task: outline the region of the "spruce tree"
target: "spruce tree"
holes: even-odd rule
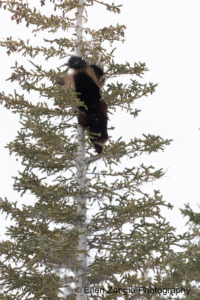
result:
[[[199,299],[200,295],[200,271],[199,273],[200,267],[200,213],[195,213],[191,208],[189,204],[187,204],[184,209],[180,209],[184,217],[189,217],[189,218],[186,224],[187,226],[189,223],[189,227],[191,234],[191,240],[187,242],[182,245],[183,251],[177,253],[175,252],[168,256],[166,260],[166,264],[169,268],[166,268],[166,280],[170,281],[170,285],[174,285],[174,281],[179,287],[186,286],[188,291],[184,293],[182,299],[192,300]],[[178,293],[174,299],[180,299],[180,293]]]
[[[170,253],[165,257],[164,262],[164,267],[162,271],[162,277],[160,278],[160,282],[161,286],[165,286],[170,288],[171,294],[166,296],[159,297],[160,300],[171,299],[177,300],[180,299],[190,300],[199,299],[200,293],[200,288],[199,284],[200,280],[200,274],[199,270],[200,262],[200,245],[199,241],[200,233],[200,213],[195,213],[191,208],[189,204],[187,204],[184,209],[180,209],[184,217],[190,217],[186,224],[186,225],[190,224],[189,229],[190,234],[185,233],[184,236],[188,238],[185,243],[181,243],[182,251],[174,251]]]
[[[52,14],[48,17],[26,1],[7,0],[0,2],[1,9],[8,9],[12,15],[11,19],[18,24],[24,20],[27,27],[32,26],[34,35],[45,34],[46,47],[33,47],[30,42],[21,40],[15,41],[10,38],[0,42],[1,46],[6,47],[8,56],[17,51],[29,57],[30,69],[17,62],[9,79],[11,83],[17,81],[22,89],[30,93],[38,91],[38,104],[33,104],[25,95],[15,91],[7,96],[2,90],[0,94],[0,102],[8,109],[20,115],[22,128],[14,140],[7,145],[9,152],[21,158],[24,169],[14,180],[14,189],[26,198],[28,192],[35,196],[35,203],[20,207],[17,202],[13,203],[6,198],[0,200],[0,208],[15,221],[15,226],[11,226],[6,230],[11,239],[0,243],[0,252],[3,258],[1,262],[1,278],[4,285],[4,290],[1,295],[1,299],[14,300],[30,299],[39,300],[74,299],[78,300],[97,299],[141,299],[145,297],[155,299],[158,295],[149,293],[144,287],[162,285],[161,276],[166,256],[173,251],[171,246],[179,244],[184,237],[175,235],[174,230],[160,213],[161,206],[173,207],[164,201],[159,191],[153,191],[151,195],[142,191],[142,185],[160,178],[164,175],[163,169],[155,170],[153,166],[134,166],[134,159],[144,153],[150,154],[164,149],[171,142],[153,134],[144,135],[139,138],[134,137],[127,143],[121,138],[116,141],[111,138],[105,147],[102,155],[97,155],[83,128],[78,125],[76,117],[80,103],[75,89],[58,86],[55,80],[67,70],[65,65],[60,66],[57,70],[51,69],[47,71],[33,60],[41,53],[49,62],[52,57],[67,58],[74,54],[84,57],[91,64],[99,63],[104,70],[107,80],[123,74],[131,76],[131,81],[126,84],[110,82],[102,91],[102,99],[108,104],[110,113],[115,113],[116,106],[122,108],[134,117],[138,116],[138,110],[132,109],[135,100],[155,92],[156,84],[143,84],[136,80],[143,76],[147,70],[145,63],[136,63],[131,67],[129,63],[119,64],[114,61],[114,50],[111,45],[117,41],[124,42],[124,25],[112,25],[95,30],[83,25],[83,18],[87,22],[86,7],[103,6],[112,13],[121,13],[120,6],[96,0],[52,0]],[[48,32],[57,33],[58,29],[63,29],[63,38],[48,39]],[[129,158],[129,167],[123,167],[123,157]],[[87,218],[86,213],[90,208],[95,208],[94,213]],[[107,52],[103,43],[109,41],[111,49]],[[151,269],[155,273],[155,278],[146,276]],[[45,8],[46,0],[40,0],[41,7]],[[68,296],[63,292],[66,287],[71,291]],[[68,30],[75,34],[70,37]],[[48,81],[48,85],[43,84],[44,80]],[[67,275],[62,276],[64,269]],[[112,123],[109,130],[111,136]]]
[[[179,268],[181,267],[181,273],[185,275],[181,277],[183,281],[184,279],[190,287],[191,291],[185,298],[188,300],[198,299],[200,296],[200,213],[198,212],[194,212],[191,208],[189,204],[187,204],[186,206],[185,204],[185,209],[181,209],[182,214],[187,217],[189,217],[187,224],[189,224],[192,231],[193,237],[193,241],[188,243],[186,243],[185,255],[181,255],[181,263],[179,264],[177,269],[180,274]]]

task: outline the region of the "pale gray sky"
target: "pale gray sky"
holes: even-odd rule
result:
[[[167,147],[165,151],[157,154],[146,155],[134,163],[144,162],[145,165],[153,165],[157,169],[162,168],[167,171],[166,177],[144,188],[150,190],[159,189],[166,200],[174,205],[174,211],[163,210],[163,214],[172,225],[178,228],[178,232],[183,232],[186,219],[182,218],[179,208],[183,208],[185,203],[189,202],[193,208],[197,210],[197,203],[200,203],[200,186],[199,182],[200,158],[200,120],[199,116],[200,112],[199,90],[200,48],[199,36],[200,26],[200,20],[199,16],[200,4],[198,0],[188,1],[178,0],[174,1],[146,0],[122,0],[115,3],[123,4],[120,15],[114,15],[97,5],[95,9],[89,11],[89,22],[87,26],[98,28],[104,25],[126,24],[127,28],[125,36],[126,40],[124,44],[116,44],[118,48],[115,53],[115,62],[124,63],[145,62],[149,70],[141,81],[159,83],[156,93],[149,97],[139,99],[135,104],[135,108],[143,110],[135,120],[124,112],[119,112],[111,118],[109,124],[117,128],[111,133],[115,139],[122,135],[127,141],[135,136],[140,138],[142,133],[159,135],[166,139],[173,139],[172,145]],[[0,106],[1,141],[0,146],[0,172],[1,196],[13,201],[20,199],[20,195],[12,190],[13,176],[17,176],[17,170],[22,169],[14,156],[9,156],[8,150],[3,148],[6,144],[14,139],[19,128],[19,117]],[[25,40],[30,39],[30,43],[36,45],[42,41],[42,35],[32,39],[32,32],[33,27],[27,28],[22,25],[17,26],[15,22],[11,22],[11,14],[1,8],[0,13],[0,41],[10,36],[14,39],[20,38]],[[5,81],[13,71],[9,68],[17,61],[21,64],[28,64],[27,59],[18,54],[13,54],[8,58],[5,48],[0,48],[1,61],[0,86],[6,93],[12,93],[18,86]],[[48,68],[55,68],[61,64],[58,58],[51,59],[43,65],[43,57],[38,57],[36,62]],[[128,82],[131,77],[119,76],[118,81]],[[1,225],[2,233],[5,223],[2,217]],[[107,0],[111,3],[115,1]]]

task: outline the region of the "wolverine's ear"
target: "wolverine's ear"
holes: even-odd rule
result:
[[[63,77],[59,77],[58,79],[57,77],[56,83],[60,85],[64,85],[64,78]]]

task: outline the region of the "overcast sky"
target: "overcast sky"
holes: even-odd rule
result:
[[[167,171],[165,177],[151,185],[144,188],[150,190],[159,189],[163,195],[164,200],[174,205],[174,211],[163,210],[163,214],[171,224],[176,227],[179,233],[185,230],[184,226],[187,220],[182,218],[179,208],[184,208],[184,204],[189,202],[196,211],[200,196],[199,172],[200,168],[200,121],[199,88],[200,52],[200,20],[199,16],[200,4],[198,0],[188,1],[178,0],[174,1],[146,0],[121,0],[114,3],[123,4],[120,15],[114,15],[98,5],[89,12],[89,22],[87,26],[97,28],[110,25],[123,24],[127,26],[125,37],[127,41],[123,44],[118,43],[114,62],[121,63],[129,62],[133,66],[135,61],[145,62],[149,70],[140,82],[150,82],[159,83],[156,93],[151,96],[139,99],[135,104],[135,108],[141,109],[139,116],[135,119],[124,112],[118,112],[116,116],[111,117],[109,125],[116,127],[112,135],[116,139],[121,136],[127,141],[135,136],[139,138],[143,134],[149,134],[159,135],[165,139],[173,139],[173,143],[162,152],[143,156],[140,161],[147,165],[153,165],[157,169],[162,168]],[[17,175],[17,170],[22,170],[20,163],[14,156],[9,156],[8,150],[3,147],[14,139],[20,126],[18,116],[0,106],[1,137],[0,150],[0,170],[1,198],[7,197],[11,202],[20,199],[20,195],[12,190],[13,179],[11,177]],[[42,35],[34,38],[31,32],[33,27],[27,28],[23,25],[16,26],[16,22],[11,22],[11,13],[0,9],[0,41],[10,36],[14,39],[20,38],[25,40],[30,39],[30,44],[36,45],[42,41]],[[5,48],[0,48],[1,66],[0,81],[1,91],[12,94],[14,89],[18,89],[17,85],[4,80],[10,77],[12,70],[16,60],[21,64],[28,64],[27,59],[18,54],[7,56]],[[62,64],[57,57],[43,64],[43,57],[38,57],[37,61],[48,69],[55,68]],[[116,80],[129,83],[130,77],[121,76]],[[1,231],[4,232],[5,222],[1,221]],[[48,11],[47,5],[44,10]],[[27,194],[26,198],[31,196]]]

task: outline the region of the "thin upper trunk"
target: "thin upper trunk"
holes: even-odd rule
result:
[[[77,212],[85,216],[85,221],[78,225],[77,229],[80,231],[85,231],[87,226],[86,221],[86,199],[84,195],[86,178],[85,152],[85,141],[84,143],[85,135],[85,131],[83,127],[79,126],[78,131],[78,142],[77,175],[77,180],[79,185],[79,189],[80,193],[77,199]],[[79,262],[79,266],[76,275],[76,285],[77,293],[76,300],[87,300],[87,294],[84,293],[84,284],[82,275],[86,272],[87,262],[87,258],[84,253],[80,253],[77,258]],[[79,0],[80,7],[78,9],[76,27],[77,25],[77,46],[75,55],[81,56],[82,42],[81,44],[82,38],[82,28],[83,10],[83,6],[84,0]],[[87,237],[85,233],[79,235],[78,245],[77,250],[87,250]]]

